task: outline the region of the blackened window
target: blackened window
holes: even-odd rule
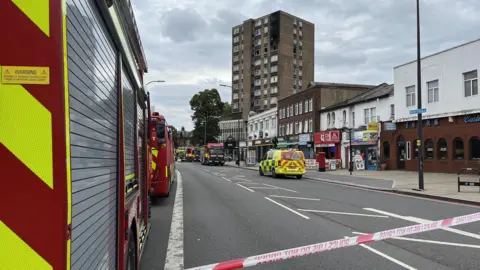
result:
[[[384,142],[383,145],[383,155],[384,159],[389,159],[390,157],[390,146],[389,142]]]
[[[417,142],[419,140],[414,140],[412,141],[413,147],[413,151],[414,159],[418,159],[418,154],[419,154],[418,152],[419,148]]]
[[[480,160],[480,137],[471,137],[470,140],[469,144],[470,146],[470,159],[473,160]]]
[[[448,148],[447,141],[444,139],[442,138],[438,140],[437,145],[437,157],[439,160],[443,160],[447,159],[448,155]]]
[[[434,159],[434,143],[432,139],[427,139],[425,142],[424,149],[425,159],[429,159],[430,160]]]
[[[464,152],[465,152],[463,139],[459,138],[455,138],[453,142],[453,149],[454,153],[453,158],[457,160],[463,160],[464,158]]]

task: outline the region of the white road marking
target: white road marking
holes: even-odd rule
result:
[[[257,183],[245,182],[238,182],[236,183],[245,184],[255,184]]]
[[[278,188],[268,187],[255,187],[251,186],[248,188],[255,189],[266,189],[273,190]]]
[[[306,219],[310,219],[309,217],[298,212],[288,207],[273,200],[267,197],[264,198],[282,207],[287,210],[300,216]]]
[[[396,214],[372,208],[362,208],[365,210],[374,212],[405,220],[415,223],[420,223],[418,224],[433,222],[433,221],[425,219],[409,216],[403,216]],[[442,228],[442,231],[443,230],[473,238],[478,239],[480,240],[480,235],[468,232],[453,228]]]
[[[234,178],[241,178],[246,176],[243,175],[238,175],[234,176]]]
[[[321,200],[316,198],[312,198],[296,197],[285,196],[275,195],[269,195],[269,197],[285,198],[290,199],[306,200],[319,201]]]
[[[437,241],[429,240],[412,238],[402,237],[392,237],[392,239],[402,240],[416,242],[421,242],[435,244],[451,246],[466,247],[471,248],[475,248],[480,249],[480,247],[479,245],[475,245],[456,243],[449,242]],[[364,234],[366,233],[355,232],[351,232],[354,234],[366,235]]]
[[[225,177],[220,177],[223,179],[229,182],[233,182],[231,180]]]
[[[247,179],[234,177],[236,179],[243,181],[252,182],[252,181]]]
[[[356,213],[342,212],[329,211],[317,210],[301,209],[297,209],[297,210],[305,212],[310,212],[327,213],[332,214],[347,215],[360,216],[371,217],[388,218],[388,216],[375,215],[365,214]]]
[[[171,270],[184,269],[184,232],[183,209],[183,193],[182,178],[180,172],[176,170],[177,178],[177,186],[173,210],[172,219],[167,249],[166,254],[166,258],[165,262],[164,269]]]
[[[358,245],[382,257],[403,267],[410,270],[416,270],[416,268],[410,266],[396,259],[369,246],[362,244]],[[345,236],[343,236],[346,238],[349,238]]]
[[[255,191],[242,185],[238,183],[237,184],[237,185],[251,192],[255,192]]]
[[[279,187],[272,185],[266,184],[262,184],[270,187],[273,187],[287,191],[297,193],[299,192],[292,190],[280,187]]]

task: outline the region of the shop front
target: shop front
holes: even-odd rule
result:
[[[362,167],[358,165],[356,169],[363,168],[370,170],[378,170],[380,163],[379,159],[380,155],[378,144],[379,133],[378,129],[378,125],[369,124],[369,128],[368,130],[352,132],[352,140],[351,140],[353,160],[357,163],[361,160],[363,163]]]
[[[257,162],[261,160],[261,158],[265,156],[269,149],[270,150],[273,146],[272,139],[268,138],[262,138],[264,139],[260,139],[254,140],[252,142],[252,147],[255,149],[256,153],[256,158]]]
[[[313,152],[313,145],[312,134],[301,134],[299,135],[298,136],[298,149],[302,151],[303,152],[306,159],[316,158]]]
[[[297,135],[286,135],[288,136],[279,137],[278,139],[277,148],[297,148],[299,144],[299,136]]]
[[[335,160],[337,167],[341,167],[341,158],[342,160],[341,153],[341,130],[333,130],[331,131],[326,131],[316,132],[314,135],[314,139],[315,153],[324,152],[325,154],[325,158],[328,164],[331,160]]]

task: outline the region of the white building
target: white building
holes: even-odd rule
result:
[[[236,141],[238,140],[243,141],[245,140],[244,121],[241,119],[237,119],[233,120],[223,120],[219,122],[220,132],[221,132],[218,138],[218,142],[223,142],[227,141],[227,138],[231,137],[232,139]]]
[[[394,68],[394,73],[395,97],[394,95],[396,129],[389,138],[392,147],[388,153],[391,161],[388,166],[394,169],[418,170],[418,152],[420,147],[424,157],[424,171],[457,173],[461,168],[478,168],[480,164],[480,97],[478,87],[478,75],[480,67],[480,39],[479,39],[421,58],[421,82],[422,102],[421,107],[427,110],[422,116],[423,120],[422,124],[423,132],[422,141],[418,141],[417,128],[418,130],[417,115],[409,112],[418,108],[417,62],[413,61]]]
[[[277,136],[277,109],[276,107],[260,113],[256,114],[253,112],[251,112],[248,118],[248,138],[249,156],[252,156],[253,152],[251,151],[255,151],[256,158],[256,162],[273,146],[272,139]]]
[[[395,119],[393,93],[394,89],[393,85],[383,83],[369,90],[343,102],[324,108],[320,112],[320,131],[316,136],[319,137],[320,144],[315,144],[316,152],[325,152],[327,160],[337,160],[340,166],[340,159],[342,168],[346,168],[349,160],[349,147],[350,143],[349,136],[350,132],[349,129],[352,129],[352,146],[353,154],[365,155],[365,169],[377,169],[379,160],[379,129],[378,122],[390,121]]]

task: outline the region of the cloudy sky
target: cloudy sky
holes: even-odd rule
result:
[[[230,89],[219,87],[220,83],[231,84],[231,28],[250,18],[256,18],[278,10],[282,10],[314,23],[316,44],[315,61],[315,81],[351,83],[378,84],[384,82],[393,83],[393,67],[414,60],[416,56],[416,19],[415,0],[242,0],[132,0],[140,33],[149,66],[149,71],[144,80],[166,80],[164,84],[150,84],[148,89],[151,93],[153,105],[166,116],[169,123],[177,127],[185,126],[189,131],[192,127],[189,101],[192,95],[201,90],[215,87],[219,90],[224,101],[231,101]],[[480,37],[480,0],[421,0],[422,54],[427,55]]]

